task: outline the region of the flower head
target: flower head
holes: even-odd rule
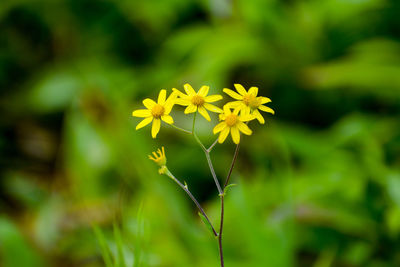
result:
[[[221,109],[209,103],[215,102],[222,99],[222,95],[213,95],[207,96],[209,90],[209,86],[202,86],[197,93],[194,90],[191,85],[185,83],[184,87],[186,94],[181,92],[176,89],[172,89],[178,93],[179,97],[175,102],[175,103],[183,106],[187,106],[184,112],[185,114],[192,113],[198,111],[203,117],[209,121],[211,120],[207,110],[218,113],[220,113],[223,111]]]
[[[235,144],[238,144],[240,141],[240,132],[251,136],[252,132],[248,126],[244,122],[254,119],[254,116],[247,114],[239,114],[239,109],[234,109],[233,113],[227,104],[223,108],[223,112],[220,117],[221,122],[214,127],[213,132],[215,134],[220,132],[218,140],[219,143],[223,143],[230,132],[231,133],[232,139]]]
[[[229,102],[228,105],[229,107],[240,110],[241,114],[251,114],[262,124],[266,123],[264,119],[258,110],[274,114],[274,110],[262,104],[270,103],[271,101],[268,97],[257,96],[258,92],[258,87],[251,87],[247,92],[242,85],[238,84],[234,84],[235,87],[238,93],[237,93],[230,89],[224,87],[223,92],[224,92],[238,101]]]
[[[152,152],[153,156],[151,155],[148,156],[150,160],[154,161],[156,164],[160,166],[159,172],[160,174],[164,174],[166,167],[167,159],[166,159],[164,147],[162,147],[160,151],[160,149],[157,150],[157,154],[156,152]]]
[[[161,120],[169,124],[174,124],[173,118],[169,114],[171,111],[174,104],[174,101],[176,97],[176,93],[174,91],[166,100],[166,90],[164,89],[160,91],[158,98],[157,103],[151,99],[148,98],[142,101],[146,109],[141,109],[133,111],[132,116],[145,118],[136,126],[136,130],[141,128],[152,122],[152,128],[151,132],[154,139],[160,130]]]

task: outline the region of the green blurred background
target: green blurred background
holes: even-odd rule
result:
[[[156,166],[146,156],[161,145],[165,146],[170,170],[181,180],[185,180],[208,212],[213,222],[218,225],[219,200],[203,154],[192,138],[164,126],[156,140],[150,139],[150,127],[134,131],[139,119],[130,117],[132,110],[140,108],[143,97],[156,98],[160,89],[181,88],[188,81],[194,88],[210,84],[212,93],[222,93],[224,87],[232,88],[234,83],[259,87],[261,95],[271,97],[276,116],[265,115],[266,124],[251,123],[254,135],[244,138],[232,181],[238,185],[230,189],[226,198],[226,221],[223,241],[227,266],[400,266],[400,2],[396,0],[178,0],[58,0],[0,0],[0,265],[8,267],[31,266],[103,266],[102,248],[107,247],[115,255],[122,255],[129,266],[196,266],[219,266],[217,243],[198,217],[195,207],[183,192],[167,177],[158,175]],[[234,147],[230,139],[225,144],[216,146],[212,156],[219,177],[226,177]],[[215,139],[210,130],[218,121],[215,115],[211,124],[199,118],[197,128],[201,139],[209,146]],[[191,119],[178,106],[173,114],[177,125],[190,128]],[[97,238],[92,227],[97,227]]]

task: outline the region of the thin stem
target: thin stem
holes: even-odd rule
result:
[[[208,153],[210,153],[213,148],[217,143],[218,141],[218,137],[214,142],[207,150]]]
[[[212,229],[214,236],[218,236],[218,234],[212,224],[205,212],[204,210],[199,203],[186,186],[181,183],[167,168],[167,170],[165,174],[177,183],[189,196],[195,204],[199,210],[206,219],[210,225]]]
[[[209,151],[207,150],[201,141],[198,137],[195,132],[195,123],[197,112],[194,115],[193,120],[192,133],[195,139],[202,149],[204,151],[208,164],[213,178],[219,193],[219,195],[223,194],[220,184],[217,177],[211,160]]]
[[[178,130],[188,134],[192,134],[193,133],[189,131],[177,126],[173,124],[169,124],[170,126]]]
[[[224,185],[224,190],[225,188],[228,184],[234,167],[238,154],[240,146],[240,142],[238,145],[237,143],[235,150],[233,158],[231,164],[227,177],[227,178]]]
[[[223,251],[222,246],[222,235],[223,231],[224,215],[224,194],[220,194],[221,202],[221,208],[220,223],[220,227],[218,237],[218,242],[220,253],[220,259],[221,267],[224,267]],[[234,154],[229,171],[225,182],[223,188],[225,194],[225,188],[226,188],[228,184],[234,167],[238,154],[240,145],[239,146],[240,143],[236,145],[236,146]]]

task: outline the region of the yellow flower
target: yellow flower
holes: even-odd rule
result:
[[[160,167],[166,165],[167,161],[165,154],[165,151],[163,146],[160,151],[160,149],[157,150],[157,154],[156,152],[152,152],[153,156],[151,155],[148,156],[150,160],[151,160],[158,164]]]
[[[252,132],[248,126],[244,122],[254,119],[254,116],[247,114],[239,114],[239,109],[234,109],[233,114],[227,104],[223,108],[223,112],[220,116],[220,120],[224,120],[216,125],[213,130],[213,134],[220,133],[218,140],[219,143],[223,143],[230,132],[231,133],[232,139],[235,144],[238,144],[240,141],[240,132],[251,136]]]
[[[153,138],[155,138],[160,130],[161,120],[169,124],[174,124],[173,118],[169,114],[171,111],[176,97],[176,93],[172,93],[166,100],[166,90],[162,89],[160,92],[158,98],[157,103],[151,99],[148,98],[142,101],[146,109],[141,109],[133,111],[132,116],[145,118],[136,126],[136,130],[140,129],[148,124],[153,121],[152,126],[151,133]]]
[[[164,175],[167,169],[166,167],[167,159],[166,159],[164,147],[162,147],[160,151],[160,149],[157,150],[157,154],[156,152],[152,152],[153,156],[151,155],[148,156],[150,160],[154,161],[156,164],[160,166],[159,173]]]
[[[251,87],[247,92],[241,84],[234,84],[235,87],[238,93],[237,93],[230,89],[226,88],[223,89],[223,93],[224,92],[238,101],[228,102],[228,106],[235,109],[240,109],[241,113],[247,114],[251,114],[262,124],[266,123],[263,117],[258,110],[259,110],[273,114],[275,113],[274,110],[262,104],[271,102],[270,98],[259,96],[257,98],[258,91],[258,87]]]
[[[184,87],[186,94],[181,92],[176,89],[172,89],[177,92],[180,98],[176,99],[175,103],[183,106],[187,106],[184,112],[186,114],[192,113],[198,111],[205,119],[209,121],[211,120],[207,110],[218,113],[220,113],[223,111],[221,109],[209,103],[218,101],[222,99],[222,95],[213,95],[207,96],[209,90],[209,86],[202,86],[197,93],[194,90],[191,85],[185,83]]]

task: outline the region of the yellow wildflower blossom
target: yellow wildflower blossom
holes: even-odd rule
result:
[[[207,96],[209,90],[209,86],[202,86],[197,93],[194,90],[191,85],[185,83],[184,87],[186,94],[183,93],[176,89],[174,89],[178,94],[180,98],[176,99],[175,103],[183,106],[187,106],[184,112],[186,114],[192,113],[198,111],[205,119],[209,121],[211,120],[207,110],[218,113],[220,113],[223,111],[221,109],[209,103],[218,101],[222,99],[222,95],[213,95]]]
[[[173,118],[169,114],[171,111],[176,97],[176,93],[172,93],[166,100],[166,90],[164,89],[160,91],[158,98],[157,103],[151,99],[147,98],[148,99],[143,100],[143,104],[147,109],[141,109],[133,111],[132,116],[145,118],[136,126],[136,130],[137,130],[147,125],[152,122],[152,126],[151,133],[153,138],[156,137],[160,129],[161,124],[161,120],[169,124],[174,124]]]
[[[230,132],[231,133],[232,139],[235,144],[238,144],[240,141],[240,132],[241,132],[247,135],[251,135],[252,133],[251,129],[247,126],[244,122],[254,119],[253,115],[245,114],[239,114],[239,109],[235,109],[232,113],[228,105],[223,106],[223,112],[220,116],[220,120],[224,120],[218,124],[214,127],[213,132],[215,134],[220,132],[218,140],[219,143],[223,143]]]
[[[223,92],[224,92],[238,101],[228,102],[228,106],[235,109],[240,109],[241,113],[247,114],[251,114],[262,124],[266,123],[263,117],[258,110],[259,110],[273,114],[275,113],[274,110],[264,105],[262,105],[271,102],[271,99],[267,98],[268,97],[257,96],[258,92],[258,87],[251,87],[247,92],[241,84],[234,84],[236,89],[237,93],[230,89],[224,87]]]
[[[164,174],[167,169],[166,167],[167,159],[166,159],[164,147],[162,147],[160,151],[160,149],[157,150],[157,154],[156,152],[152,152],[153,156],[151,155],[148,156],[150,160],[154,161],[156,164],[160,166],[159,172],[160,174]]]

